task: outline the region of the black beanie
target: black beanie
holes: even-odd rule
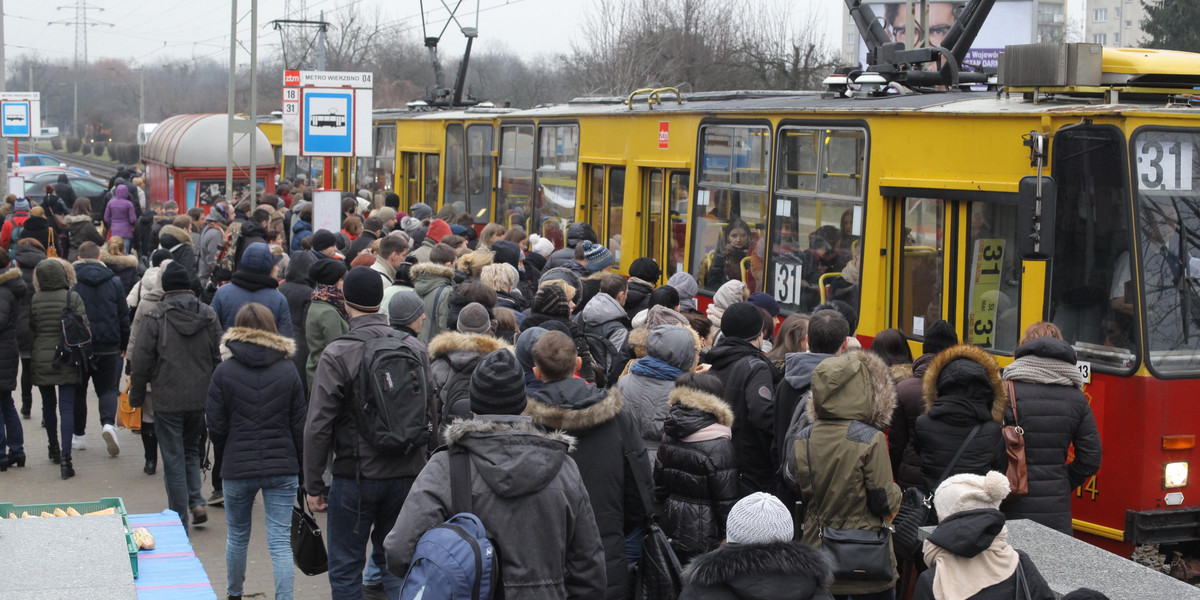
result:
[[[721,317],[721,332],[727,337],[748,340],[753,340],[762,334],[764,324],[762,315],[758,307],[748,302],[738,302],[729,306]]]
[[[630,267],[630,275],[654,285],[656,284],[661,275],[661,269],[653,259],[646,257],[642,257],[633,261]]]
[[[923,354],[936,354],[946,349],[958,344],[958,339],[957,334],[952,325],[944,320],[937,320],[925,329],[923,346],[922,350]]]
[[[152,253],[150,259],[151,267],[159,267],[164,260],[172,259],[173,257],[169,250],[159,248]]]
[[[170,261],[163,271],[161,277],[161,285],[164,292],[187,290],[191,290],[191,282],[189,274],[186,268],[181,265],[178,261]]]
[[[523,369],[512,351],[508,349],[499,349],[488,354],[479,361],[470,381],[469,394],[471,411],[478,415],[520,415],[526,407],[525,380]]]
[[[569,301],[564,290],[556,284],[548,284],[541,287],[534,296],[531,308],[532,312],[555,317],[570,317]]]
[[[378,312],[383,296],[383,286],[379,273],[365,266],[358,266],[348,272],[343,283],[343,293],[347,306],[363,312],[370,313]]]
[[[317,261],[310,266],[308,275],[316,284],[334,285],[346,275],[348,269],[344,261],[333,259],[323,259]]]

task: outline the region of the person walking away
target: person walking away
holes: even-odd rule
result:
[[[19,235],[14,237],[14,241],[19,241],[19,239],[35,239],[43,243],[48,243],[53,236],[49,219],[47,219],[45,209],[40,206],[33,206],[30,210],[30,215],[21,231]]]
[[[726,520],[740,493],[731,432],[733,413],[722,399],[724,391],[719,379],[712,375],[688,373],[678,378],[669,394],[669,413],[665,420],[663,441],[656,451],[657,457],[654,469],[655,497],[657,504],[663,507],[662,528],[671,540],[681,563],[685,564],[697,555],[717,549],[726,536]]]
[[[68,206],[73,207],[77,198],[76,193],[66,173],[60,173],[57,178],[57,182],[54,185],[56,195]]]
[[[172,255],[172,259],[194,276],[196,272],[197,260],[195,251],[192,246],[192,240],[189,232],[177,226],[168,224],[159,231],[158,237],[160,246],[170,251]],[[229,315],[230,323],[235,314]]]
[[[951,324],[943,320],[939,320],[926,327],[921,356],[914,361],[912,376],[896,384],[897,394],[897,405],[888,434],[890,455],[894,477],[903,490],[913,487],[926,489],[921,474],[921,459],[914,448],[917,419],[926,412],[926,401],[923,388],[923,378],[936,355],[945,349],[958,345],[958,336]]]
[[[509,600],[593,599],[604,596],[606,585],[604,554],[594,512],[575,461],[568,453],[575,439],[564,432],[549,432],[536,427],[529,417],[521,416],[527,401],[519,365],[509,349],[498,349],[483,358],[469,380],[470,418],[457,420],[445,427],[448,451],[435,453],[416,480],[392,531],[385,538],[388,569],[398,578],[407,575],[420,535],[453,515],[451,455],[465,451],[470,467],[470,507],[499,549],[503,596]],[[511,460],[496,461],[501,455]]]
[[[151,258],[151,267],[146,271],[138,285],[131,293],[138,296],[128,303],[134,310],[127,349],[135,348],[138,332],[146,314],[156,306],[163,296],[161,277],[166,265],[172,262],[167,251],[159,249]],[[153,405],[151,390],[147,389],[141,410],[141,427],[139,432],[143,447],[144,461],[143,472],[148,475],[153,475],[157,472],[158,456],[158,443],[155,429]],[[131,360],[126,361],[126,372],[131,373]],[[127,353],[127,357],[131,359],[133,354]]]
[[[343,286],[351,333],[331,342],[321,356],[313,383],[304,435],[303,478],[309,508],[315,511],[328,510],[326,529],[329,559],[329,578],[333,599],[362,598],[362,578],[368,539],[373,545],[371,560],[378,565],[385,564],[384,539],[395,523],[415,478],[426,464],[425,445],[415,440],[409,452],[382,451],[358,432],[352,407],[360,388],[351,383],[360,376],[363,361],[373,359],[364,355],[367,341],[398,335],[388,324],[388,317],[378,312],[384,288],[378,274],[367,267],[356,267],[347,274]],[[381,578],[389,598],[398,597],[401,582],[398,577],[386,572]],[[434,410],[432,393],[426,398],[411,398],[411,402],[424,402],[428,424],[432,427]],[[322,479],[331,451],[333,481],[328,488]]]
[[[998,509],[1010,490],[1008,479],[1003,473],[992,471],[985,475],[961,474],[950,477],[937,488],[933,503],[941,521],[924,543],[924,560],[930,567],[919,576],[913,595],[914,600],[940,600],[959,599],[982,600],[1007,600],[1014,597],[1032,600],[1052,600],[1056,597],[1028,555],[1009,544],[1005,515]]]
[[[795,481],[806,507],[802,540],[813,547],[822,548],[824,527],[873,531],[885,530],[900,508],[901,490],[892,480],[885,433],[895,405],[895,391],[885,363],[875,355],[860,351],[852,351],[825,360],[814,370],[808,410],[812,425],[802,430],[792,449],[795,455]],[[886,600],[894,597],[896,565],[890,539],[887,543],[891,575],[885,579],[869,580],[841,578],[835,580],[829,589],[836,598]]]
[[[694,369],[698,359],[698,336],[687,327],[671,325],[660,325],[651,330],[647,340],[647,356],[635,360],[629,370],[629,374],[621,378],[615,386],[633,417],[646,447],[652,466],[657,462],[658,450],[664,439],[664,423],[667,419],[670,406],[669,397],[676,385],[677,380]],[[706,552],[709,548],[692,553]]]
[[[793,538],[794,527],[791,515],[782,502],[769,494],[758,492],[739,500],[730,510],[725,543],[718,548],[693,560],[684,571],[682,578],[683,588],[678,600],[737,600],[745,598],[760,600],[832,600],[826,585],[832,580],[833,571],[828,558],[821,552]]]
[[[94,384],[98,398],[102,435],[109,455],[116,456],[120,451],[115,424],[123,355],[125,354],[130,333],[130,319],[125,289],[118,277],[100,259],[100,249],[94,244],[86,242],[79,248],[79,259],[74,265],[77,282],[72,288],[82,298],[87,311],[91,337],[91,369],[84,377],[74,409],[74,432],[78,438],[84,438],[87,417],[86,392],[89,379]]]
[[[20,269],[10,265],[8,252],[0,248],[0,295],[0,471],[5,471],[10,467],[24,467],[26,462],[23,429],[13,397],[13,392],[17,387],[17,374],[20,357],[18,334],[24,297],[31,294],[22,278]]]
[[[20,357],[21,415],[23,419],[30,419],[33,401],[32,353],[34,337],[30,318],[32,299],[34,292],[34,270],[39,263],[47,257],[43,245],[34,240],[18,240],[11,255],[15,266],[19,269],[20,275],[26,286],[26,294],[21,297],[19,313],[16,328]]]
[[[104,239],[97,230],[92,220],[90,202],[87,197],[80,197],[74,202],[71,214],[65,218],[67,226],[69,241],[67,259],[73,262],[78,256],[78,248],[85,242],[89,242],[99,245],[104,243]]]
[[[221,476],[224,482],[226,519],[228,531],[226,550],[227,595],[234,598],[242,597],[255,496],[261,491],[266,521],[266,533],[273,566],[276,600],[288,600],[293,597],[294,569],[290,539],[291,509],[297,498],[306,404],[301,377],[288,359],[295,347],[293,339],[277,334],[272,313],[261,304],[249,303],[239,310],[233,327],[222,337],[221,354],[225,360],[214,370],[207,394],[206,419],[215,444],[222,444],[225,449]]]
[[[454,417],[469,417],[469,386],[472,374],[483,357],[499,349],[513,350],[512,346],[489,334],[487,313],[482,305],[471,303],[462,312],[481,314],[481,327],[471,332],[467,318],[460,318],[457,331],[445,331],[434,338],[428,346],[428,352],[432,373],[432,383],[440,403],[438,414],[441,422],[447,423]]]
[[[785,441],[790,431],[798,432],[811,423],[808,418],[807,402],[811,392],[812,373],[822,361],[846,350],[846,338],[850,329],[843,316],[835,310],[821,310],[810,316],[806,340],[807,352],[798,352],[786,355],[782,381],[776,386],[774,435],[777,460],[785,463],[791,450]]]
[[[542,382],[541,389],[529,397],[526,412],[536,424],[551,430],[561,430],[577,438],[577,450],[573,453],[595,513],[597,526],[603,543],[606,568],[607,589],[604,597],[613,600],[626,598],[627,593],[628,565],[626,557],[626,537],[647,518],[636,480],[650,481],[651,474],[641,437],[631,416],[624,409],[624,404],[619,393],[608,393],[574,376],[580,365],[572,339],[559,331],[551,331],[542,335],[533,346],[534,373]],[[632,469],[641,469],[645,477],[636,478]]]
[[[65,218],[70,212],[67,204],[55,193],[53,185],[45,185],[46,195],[42,198],[41,206],[51,228],[51,238],[44,240],[39,240],[45,247],[54,246],[59,254],[65,254],[66,245],[65,241],[67,234]]]
[[[305,369],[306,381],[311,389],[321,355],[328,344],[349,331],[349,315],[346,309],[343,288],[344,279],[347,269],[344,262],[338,261],[321,260],[316,262],[308,271],[315,284],[311,297],[311,301],[305,321],[305,338],[309,353]]]
[[[129,295],[140,279],[138,271],[139,266],[137,257],[125,253],[125,240],[115,235],[110,237],[101,249],[100,259],[118,278],[122,285],[125,295]]]
[[[234,272],[229,284],[220,287],[213,298],[212,307],[217,314],[223,329],[232,327],[238,310],[245,304],[256,302],[265,306],[271,310],[280,334],[289,337],[294,333],[287,299],[277,290],[279,282],[273,273],[275,269],[275,258],[265,243],[255,243],[247,247],[238,270]]]
[[[620,275],[610,273],[601,277],[599,292],[579,312],[578,321],[585,335],[607,341],[615,352],[599,365],[607,373],[611,375],[614,364],[619,361],[619,353],[626,346],[632,325],[624,307],[628,294],[628,284],[626,279]]]
[[[1010,499],[1002,507],[1007,519],[1029,519],[1067,534],[1072,535],[1071,490],[1082,485],[1100,469],[1102,454],[1101,440],[1087,398],[1082,391],[1084,380],[1076,367],[1077,357],[1074,348],[1061,338],[1061,333],[1053,323],[1037,322],[1029,327],[1015,352],[1016,359],[1004,369],[1003,378],[1013,386],[1005,418],[1007,424],[1020,426],[1024,432],[1026,463],[1028,475],[1028,494]]]
[[[133,230],[137,220],[136,212],[129,195],[129,188],[125,185],[117,185],[113,191],[113,197],[107,204],[104,212],[103,221],[111,235],[120,236],[124,241],[124,252],[129,251],[133,238]]]
[[[428,343],[438,334],[448,328],[449,298],[453,291],[454,279],[453,263],[456,257],[454,252],[450,247],[443,244],[435,244],[428,253],[426,261],[412,267],[411,272],[414,282],[414,290],[422,299],[425,304],[426,319],[420,337],[421,341]]]
[[[208,286],[211,279],[226,240],[225,229],[225,219],[223,214],[215,205],[204,220],[204,227],[200,236],[198,255],[198,276],[201,286]]]
[[[0,226],[0,247],[9,250],[14,242],[18,239],[23,231],[25,223],[30,215],[31,204],[29,200],[25,198],[18,198],[13,205],[13,211],[9,218],[5,219],[1,228]]]
[[[305,385],[307,399],[307,361],[309,353],[306,336],[306,321],[315,285],[310,274],[310,269],[316,259],[308,252],[298,252],[290,262],[286,270],[285,280],[279,284],[278,290],[283,294],[288,303],[291,320],[293,324],[293,340],[297,346],[291,358]]]
[[[39,389],[42,400],[42,413],[48,439],[49,459],[59,465],[62,478],[67,479],[75,475],[71,458],[72,451],[71,436],[74,431],[74,403],[77,396],[82,403],[84,397],[77,392],[84,376],[79,367],[56,361],[57,348],[62,339],[64,310],[69,310],[87,321],[87,314],[82,297],[71,289],[75,283],[75,272],[70,263],[61,259],[45,259],[34,270],[34,294],[31,304],[30,325],[33,332],[32,361],[33,382]],[[56,391],[59,417],[56,418]],[[59,437],[56,427],[61,433],[61,447]]]
[[[624,305],[627,315],[631,322],[638,313],[650,307],[650,296],[661,276],[661,269],[653,259],[646,257],[642,257],[633,261],[630,267],[630,277],[628,281],[628,291]]]
[[[168,507],[178,513],[184,529],[207,522],[207,513],[201,487],[201,443],[205,430],[206,394],[213,371],[220,362],[219,344],[222,331],[215,312],[199,300],[191,289],[191,274],[175,260],[163,267],[161,279],[164,296],[155,307],[147,311],[137,334],[136,345],[131,348],[131,382],[129,394],[130,405],[135,408],[143,406],[148,388],[153,388],[155,428],[162,456]]]

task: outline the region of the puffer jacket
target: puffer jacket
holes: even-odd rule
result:
[[[292,227],[292,240],[290,246],[291,253],[302,250],[302,241],[307,238],[313,235],[313,227],[311,222],[305,221],[297,218]]]
[[[998,546],[1007,546],[1007,532],[1004,516],[996,509],[976,509],[956,513],[941,521],[928,538],[926,544],[926,555],[929,556],[933,546],[944,549],[949,554],[934,559],[927,570],[920,574],[913,592],[912,600],[935,600],[934,583],[940,569],[951,569],[955,563],[966,562]],[[1016,569],[1005,579],[982,588],[970,596],[970,600],[1010,600],[1014,598],[1027,598],[1031,600],[1053,600],[1057,598],[1028,555],[1019,550],[1015,550],[1018,557],[1017,567],[1021,570],[1028,592],[1018,585]]]
[[[103,220],[108,226],[112,234],[127,240],[132,240],[133,234],[133,227],[137,220],[137,215],[133,204],[129,197],[129,188],[123,185],[117,185],[113,190],[113,197],[108,201],[103,214]]]
[[[926,407],[923,388],[923,378],[936,354],[924,354],[915,360],[912,369],[912,376],[897,383],[897,403],[889,434],[889,453],[895,478],[903,490],[912,487],[924,489],[925,485],[921,477],[921,461],[914,448],[916,425],[917,418],[925,413]]]
[[[159,232],[159,244],[170,251],[173,260],[177,261],[194,277],[197,272],[197,258],[190,233],[172,225],[164,225]],[[168,249],[166,237],[172,238],[176,243]]]
[[[630,373],[619,380],[616,386],[635,420],[649,454],[656,458],[658,449],[663,440],[664,426],[669,406],[667,399],[679,374],[690,372],[696,365],[698,344],[697,337],[691,329],[669,325],[661,325],[652,330],[647,342],[648,357],[657,358],[682,373],[677,374],[663,369],[646,367],[641,361],[649,362],[650,358],[639,359],[630,367]]]
[[[885,363],[875,355],[861,351],[852,351],[822,362],[813,373],[808,413],[813,424],[801,432],[794,446],[796,485],[807,505],[802,538],[805,543],[820,548],[822,541],[820,535],[822,526],[839,529],[878,530],[889,525],[886,521],[900,506],[901,490],[892,480],[885,433],[895,406],[895,391]],[[834,595],[855,595],[882,592],[895,586],[894,578],[886,581],[835,581],[829,588]],[[890,552],[893,574],[896,560]]]
[[[223,449],[223,461],[220,475],[224,479],[242,479],[286,475],[298,475],[300,471],[306,403],[303,386],[293,364],[287,359],[296,346],[290,338],[258,329],[234,326],[222,337],[220,349],[223,362],[214,370],[207,392],[206,419],[210,436],[216,446]]]
[[[165,292],[159,303],[147,312],[138,332],[137,343],[131,350],[131,381],[129,395],[130,406],[142,407],[148,384],[154,388],[154,413],[175,413],[205,410],[208,386],[214,369],[220,362],[219,344],[222,331],[215,312],[201,301],[190,290]]]
[[[631,326],[631,322],[624,308],[613,298],[607,294],[596,294],[580,312],[578,320],[585,334],[601,337],[609,340],[618,351],[624,347],[627,342]]]
[[[623,410],[624,404],[619,392],[598,389],[577,378],[544,383],[540,390],[529,397],[526,412],[536,424],[552,430],[562,430],[578,438],[577,449],[572,455],[577,464],[590,499],[604,548],[607,577],[607,590],[604,597],[613,600],[624,599],[627,595],[627,562],[625,558],[625,537],[633,528],[643,523],[646,516],[641,494],[638,490],[632,468],[642,469],[645,481],[649,482],[651,475],[641,438],[631,417]]]
[[[725,388],[725,400],[734,413],[733,440],[737,453],[739,477],[742,485],[742,496],[759,491],[774,493],[778,484],[777,463],[772,454],[775,409],[774,392],[777,374],[772,364],[761,351],[745,339],[727,338],[709,350],[705,361],[711,364],[709,373],[719,377]]]
[[[138,257],[130,255],[113,255],[106,252],[102,251],[100,259],[117,277],[120,281],[124,289],[124,293],[128,295],[140,279],[138,272]]]
[[[1004,378],[1013,382],[1016,399],[1011,398],[1005,422],[1020,425],[1024,432],[1026,462],[1028,475],[1028,495],[1010,499],[1001,507],[1008,519],[1030,519],[1071,536],[1072,528],[1070,493],[1098,471],[1102,455],[1101,441],[1088,400],[1082,391],[1083,380],[1076,367],[1077,354],[1068,342],[1052,338],[1037,338],[1016,349],[1016,360],[1004,371]],[[1073,457],[1068,461],[1068,448],[1073,445]],[[1012,418],[1015,403],[1017,419]]]
[[[947,477],[962,473],[984,475],[989,471],[1006,472],[1007,456],[1001,429],[1007,399],[999,368],[992,356],[976,346],[958,345],[940,352],[930,364],[923,378],[926,413],[916,419],[914,447],[920,458],[923,492],[935,490],[945,469],[976,424],[983,425]]]
[[[471,414],[469,397],[464,394],[456,394],[456,398],[447,397],[450,389],[460,389],[465,392],[468,388],[470,379],[479,361],[488,354],[496,350],[505,349],[515,353],[512,346],[497,338],[485,335],[460,333],[455,331],[445,331],[434,338],[427,348],[432,374],[430,381],[441,403],[453,402],[448,406],[439,404],[438,411],[439,416],[470,418]]]
[[[130,318],[125,290],[119,278],[106,266],[98,260],[82,259],[75,263],[77,283],[72,289],[82,297],[88,312],[92,351],[97,354],[113,354],[125,352],[130,334]]]
[[[19,318],[16,325],[18,346],[22,356],[27,358],[32,351],[33,343],[33,332],[29,318],[34,292],[34,270],[41,261],[46,259],[46,253],[35,247],[23,245],[16,245],[11,253],[12,257],[19,269],[21,277],[26,285],[27,293],[21,298]]]
[[[77,259],[79,246],[88,240],[102,246],[104,239],[97,230],[90,215],[70,215],[65,218],[69,236],[68,255],[66,259],[73,262]]]
[[[10,392],[16,389],[18,366],[20,362],[20,353],[18,341],[18,327],[22,313],[24,297],[31,294],[22,278],[19,268],[8,268],[0,272],[0,391]]]
[[[444,265],[436,265],[426,261],[412,267],[410,272],[414,282],[414,290],[421,298],[424,304],[426,318],[419,336],[420,340],[428,344],[435,336],[448,328],[449,300],[454,290],[453,283],[453,269]]]
[[[633,318],[640,312],[649,308],[649,303],[650,295],[654,289],[654,284],[635,277],[630,277],[628,281],[628,286],[624,308],[628,319],[631,323]]]
[[[79,369],[66,365],[55,365],[54,360],[57,347],[62,337],[61,321],[64,309],[69,309],[87,319],[87,314],[83,300],[78,293],[69,290],[76,282],[74,269],[67,261],[60,259],[46,259],[39,263],[34,272],[34,293],[31,304],[30,324],[33,334],[32,355],[32,373],[34,386],[47,386],[75,385],[83,381]]]
[[[801,542],[794,541],[766,544],[729,544],[696,558],[683,572],[683,589],[678,600],[833,600],[825,584],[832,579],[832,568],[827,557],[819,551]]]
[[[665,425],[666,437],[657,451],[658,458],[654,473],[656,503],[664,509],[660,522],[682,563],[701,553],[716,549],[725,538],[725,525],[730,510],[740,497],[734,450],[731,440],[732,412],[722,399],[691,388],[674,388],[669,395],[670,412]]]
[[[159,267],[152,267],[146,271],[138,285],[130,294],[127,301],[134,295],[138,296],[130,305],[133,315],[127,349],[131,349],[135,346],[138,332],[142,323],[145,319],[145,314],[155,307],[162,298],[164,293],[161,284],[161,272],[172,261],[168,259],[162,262]]]
[[[603,597],[606,587],[604,552],[589,498],[581,482],[580,470],[569,455],[575,439],[561,432],[545,432],[532,425],[527,417],[484,416],[455,422],[445,429],[448,448],[466,450],[471,464],[471,507],[500,549],[504,597],[508,600],[589,600]],[[404,578],[421,534],[452,516],[449,451],[435,453],[412,486],[393,528],[384,541],[389,572]]]

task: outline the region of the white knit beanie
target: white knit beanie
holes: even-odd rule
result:
[[[778,498],[770,494],[759,492],[745,497],[736,503],[730,511],[727,521],[727,542],[733,544],[762,544],[792,541],[794,534],[792,515]]]
[[[554,246],[551,241],[535,233],[530,235],[528,246],[530,250],[548,258],[550,254],[554,252]]]
[[[997,509],[1010,492],[1010,486],[1006,475],[992,470],[985,476],[970,474],[955,475],[947,479],[937,488],[934,498],[934,504],[940,520],[958,512],[976,509]]]

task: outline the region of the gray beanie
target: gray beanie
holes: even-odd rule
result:
[[[532,347],[540,337],[548,331],[547,329],[534,326],[522,332],[517,339],[516,348],[516,355],[523,369],[527,371],[532,370],[534,363],[532,352]]]
[[[388,306],[389,324],[393,326],[406,326],[414,322],[424,314],[425,306],[419,295],[412,291],[405,290],[395,293],[390,300]]]
[[[459,313],[456,329],[461,333],[488,335],[492,332],[492,322],[487,310],[482,304],[476,302],[472,302],[463,307]]]
[[[730,511],[727,520],[727,542],[733,544],[765,544],[792,541],[794,533],[792,516],[782,502],[773,495],[761,492],[757,492],[742,499],[735,504]]]

